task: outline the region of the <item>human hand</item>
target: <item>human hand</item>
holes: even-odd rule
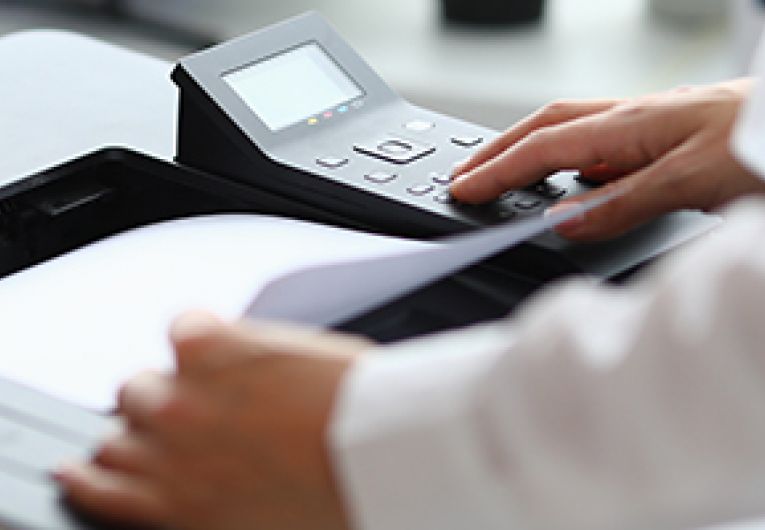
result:
[[[558,204],[556,210],[599,196],[614,193],[614,198],[580,217],[562,224],[556,229],[565,237],[576,240],[600,240],[615,237],[661,214],[680,209],[713,209],[745,194],[765,190],[765,184],[736,161],[729,148],[731,134],[740,108],[751,89],[753,80],[742,79],[705,87],[685,88],[630,100],[610,100],[554,103],[516,125],[456,170],[451,190],[456,200],[476,204],[496,199],[506,191],[525,187],[559,170],[570,169],[580,170],[586,178],[603,183],[603,187]]]
[[[177,357],[176,375],[143,374],[125,386],[119,396],[119,411],[125,418],[125,431],[105,443],[90,463],[65,466],[56,475],[72,502],[91,514],[124,523],[181,530],[320,529],[346,529],[347,524],[324,441],[339,383],[357,355],[370,347],[368,342],[353,337],[283,326],[239,324],[227,325],[203,314],[190,314],[175,322],[171,334]]]

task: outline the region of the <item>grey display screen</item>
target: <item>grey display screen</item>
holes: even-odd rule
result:
[[[226,74],[222,77],[271,131],[278,131],[305,120],[316,120],[316,116],[344,105],[364,95],[360,88],[317,43],[307,43],[284,53]]]

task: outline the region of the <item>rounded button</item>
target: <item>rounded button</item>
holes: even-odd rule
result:
[[[392,181],[396,179],[397,175],[389,173],[383,172],[374,172],[366,175],[365,178],[367,180],[379,184],[384,184]]]
[[[443,185],[447,185],[452,182],[452,178],[450,174],[442,173],[433,171],[429,175],[431,180],[437,184]]]
[[[457,146],[467,148],[474,147],[480,144],[484,141],[482,137],[478,136],[460,136],[456,135],[451,137],[451,142]]]
[[[445,204],[451,204],[455,202],[453,198],[449,192],[444,192],[434,197],[434,200],[440,203]]]
[[[503,208],[498,211],[497,214],[501,219],[507,220],[512,219],[517,216],[517,214],[514,210],[507,208]]]
[[[532,198],[524,198],[515,202],[515,207],[521,210],[532,210],[542,205],[542,201],[540,199]]]
[[[435,123],[430,121],[422,120],[413,120],[404,124],[404,128],[416,132],[424,132],[432,129],[435,127]]]
[[[435,187],[429,184],[421,184],[423,185],[418,185],[410,187],[407,191],[411,194],[419,196],[428,194],[433,191]]]
[[[544,182],[539,184],[534,187],[534,191],[539,194],[546,198],[551,199],[558,199],[566,195],[567,191],[566,189],[560,186],[548,182]]]
[[[337,169],[343,167],[349,163],[349,159],[341,157],[324,157],[316,159],[316,163],[321,166],[328,169]]]
[[[388,154],[397,155],[405,154],[411,152],[415,147],[411,144],[402,140],[387,140],[378,145],[379,152],[380,151]]]

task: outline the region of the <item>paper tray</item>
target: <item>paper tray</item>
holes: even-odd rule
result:
[[[90,154],[21,181],[0,190],[0,277],[19,271],[113,234],[150,223],[203,214],[246,212],[294,217],[357,229],[367,228],[352,221],[262,190],[157,160],[142,154],[122,149],[106,149]],[[433,285],[341,326],[343,330],[359,333],[382,342],[388,342],[504,316],[539,285],[493,267],[476,267]]]

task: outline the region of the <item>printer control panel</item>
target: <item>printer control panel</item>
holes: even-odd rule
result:
[[[448,193],[452,168],[498,136],[496,131],[411,104],[394,92],[318,13],[308,13],[182,59],[172,74],[180,92],[180,105],[177,161],[188,167],[235,181],[315,212],[315,220],[330,212],[342,225],[405,236],[430,237],[539,216],[552,204],[588,190],[572,171],[558,173],[525,189],[509,191],[493,203],[476,206],[456,203]],[[711,228],[717,222],[697,212],[680,212],[662,217],[619,239],[595,245],[577,245],[548,232],[503,254],[507,266],[526,276],[547,278],[571,272],[589,272],[606,278],[615,276]]]
[[[216,173],[224,173],[329,209],[348,207],[348,214],[377,227],[387,215],[394,225],[404,208],[409,226],[422,223],[438,234],[538,215],[556,201],[583,190],[570,171],[523,190],[509,192],[495,203],[478,207],[455,203],[449,192],[451,169],[497,136],[495,131],[411,105],[394,92],[318,14],[309,13],[183,59],[173,75],[187,104],[182,113],[202,113],[215,129],[196,127],[236,145],[241,161],[233,168],[230,153],[222,154],[210,138],[197,140],[193,149],[180,150],[179,161]],[[257,161],[264,160],[284,171],[272,172]],[[193,134],[182,125],[181,138]]]

